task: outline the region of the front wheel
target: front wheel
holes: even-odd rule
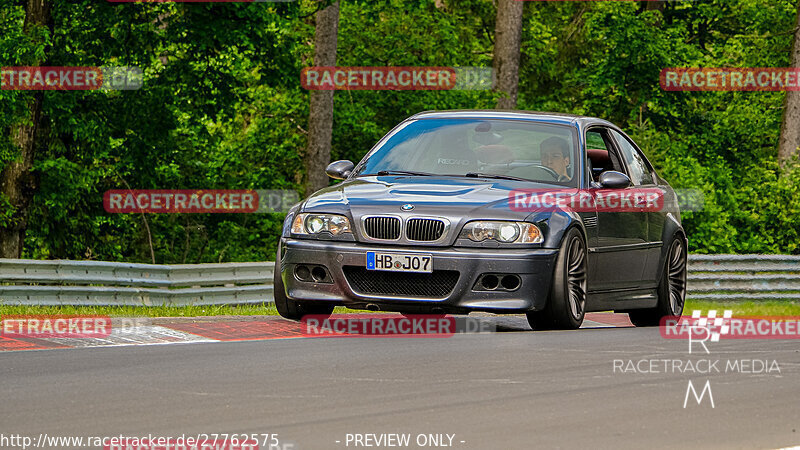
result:
[[[530,325],[534,330],[553,329],[578,329],[584,320],[587,285],[587,251],[585,242],[580,232],[575,228],[571,228],[564,237],[557,257],[549,296],[544,310],[526,313]]]
[[[629,311],[630,320],[636,327],[655,326],[659,325],[662,317],[676,317],[682,314],[684,306],[687,283],[687,251],[685,241],[680,235],[676,235],[671,242],[658,288],[658,302],[656,308]]]

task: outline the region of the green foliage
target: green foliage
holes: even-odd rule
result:
[[[700,189],[706,197],[702,210],[683,214],[691,251],[706,253],[800,253],[798,234],[800,180],[797,170],[781,173],[775,162],[784,94],[767,92],[667,92],[660,89],[658,77],[662,67],[783,67],[789,64],[790,33],[796,17],[795,1],[742,0],[734,2],[703,1],[665,3],[662,10],[648,10],[634,2],[607,2],[577,5],[567,2],[526,9],[529,17],[524,30],[520,109],[561,111],[607,118],[626,130],[640,145],[659,171],[675,188]]]
[[[24,257],[150,261],[150,240],[157,263],[271,260],[283,217],[263,214],[150,215],[105,213],[102,204],[103,191],[122,188],[301,189],[309,94],[300,87],[300,69],[313,63],[313,14],[321,3],[309,0],[284,3],[119,3],[89,1],[53,2],[53,34],[40,27],[23,32],[24,12],[21,1],[0,0],[0,66],[26,65],[46,57],[48,66],[137,66],[145,72],[144,86],[138,91],[66,91],[45,93],[43,144],[38,150],[34,173],[39,179],[26,238]],[[679,66],[787,66],[797,3],[790,0],[700,0],[691,2],[666,2],[651,10],[642,2],[525,2],[519,101],[520,109],[572,112],[607,118],[625,129],[644,149],[660,173],[676,187],[699,189],[705,193],[704,210],[683,215],[692,252],[799,252],[800,172],[781,172],[774,162],[783,104],[783,93],[664,92],[657,83],[661,68]],[[337,66],[492,66],[495,8],[489,0],[341,1]],[[430,109],[494,108],[497,95],[490,91],[339,91],[335,97],[332,159],[360,159],[382,135],[407,116]],[[7,130],[24,119],[32,92],[0,90],[0,129]],[[0,167],[17,155],[7,131],[0,133]],[[0,197],[0,226],[10,217],[10,206]]]

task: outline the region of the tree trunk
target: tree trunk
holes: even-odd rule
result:
[[[25,121],[11,127],[10,136],[12,143],[19,148],[20,153],[18,157],[7,163],[0,174],[0,193],[9,203],[12,209],[10,225],[0,228],[0,258],[20,258],[22,254],[30,204],[32,201],[36,184],[31,170],[33,165],[36,147],[36,143],[42,112],[43,93],[39,91],[34,93],[29,104],[28,114]],[[30,32],[33,27],[48,26],[52,35],[51,11],[51,0],[27,0],[24,32]],[[32,65],[42,65],[43,61],[37,61]]]
[[[798,153],[798,147],[800,147],[800,91],[787,91],[784,106],[784,112],[778,150],[778,160],[782,166],[793,159]],[[800,67],[800,1],[798,1],[798,10],[797,23],[794,31],[794,35],[791,58],[791,67],[796,69]]]
[[[334,90],[312,90],[310,94],[310,109],[308,129],[308,141],[305,157],[306,181],[305,186],[306,196],[327,186],[329,181],[325,171],[326,166],[330,163],[334,100]],[[318,67],[330,67],[336,65],[337,40],[339,19],[339,0],[316,13],[315,46],[314,65]]]
[[[517,105],[517,97],[519,77],[520,53],[523,7],[524,2],[517,0],[498,0],[495,36],[494,59],[493,64],[496,77],[496,91],[502,95],[497,102],[497,109],[515,109]]]
[[[665,10],[665,2],[657,1],[643,1],[642,4],[643,9],[647,11],[656,10],[658,10],[662,12]]]

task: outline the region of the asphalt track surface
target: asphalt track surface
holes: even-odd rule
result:
[[[800,444],[800,346],[796,340],[730,340],[709,344],[710,355],[697,349],[690,356],[686,340],[665,340],[656,329],[616,328],[588,328],[572,331],[531,332],[522,318],[516,317],[500,333],[456,335],[448,338],[318,338],[87,348],[5,352],[0,355],[0,433],[33,436],[173,436],[218,433],[278,433],[280,440],[298,449],[379,448],[347,445],[347,434],[410,433],[410,448],[422,448],[414,442],[419,434],[456,434],[451,444],[454,449],[598,448],[782,448]],[[720,360],[720,373],[614,373],[614,360]],[[781,373],[724,373],[727,360],[776,360]],[[706,396],[699,406],[693,396],[683,408],[689,380],[700,390],[709,379],[715,405],[714,409]]]

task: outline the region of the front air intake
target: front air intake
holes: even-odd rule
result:
[[[359,266],[344,266],[343,271],[347,281],[355,292],[368,295],[433,298],[445,298],[453,291],[459,278],[459,272],[451,270],[435,270],[431,273],[412,273],[369,270]]]

